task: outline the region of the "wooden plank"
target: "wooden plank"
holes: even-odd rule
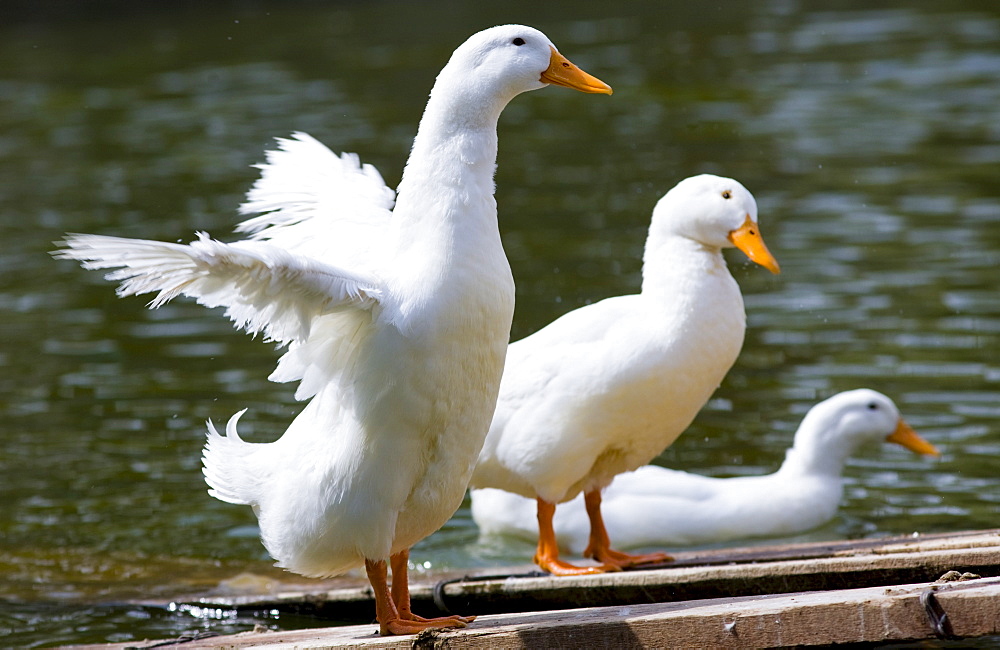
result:
[[[219,648],[317,649],[326,648],[483,648],[588,647],[638,648],[643,647],[688,647],[751,648],[924,640],[949,636],[965,638],[1000,634],[1000,578],[986,578],[961,582],[929,583],[885,587],[663,603],[482,616],[466,629],[399,637],[377,637],[374,625],[285,632],[249,633],[187,642],[185,649]],[[100,647],[106,648],[143,647],[134,643]]]
[[[681,601],[739,595],[757,595],[892,585],[935,580],[948,570],[991,576],[1000,575],[1000,536],[990,534],[966,538],[961,545],[950,539],[896,542],[861,551],[824,557],[722,565],[692,566],[589,576],[529,578],[458,582],[438,588],[438,599],[427,602],[424,590],[415,590],[414,602],[429,605],[444,603],[435,608],[443,612],[495,613],[571,607]]]
[[[545,574],[505,574],[497,577],[455,576],[433,583],[414,583],[411,588],[414,610],[425,615],[451,614],[488,614],[690,600],[905,584],[932,581],[950,569],[988,576],[1000,576],[1000,531],[990,530],[954,534],[727,550],[679,554],[676,562],[659,569],[586,576],[554,578]],[[354,587],[312,593],[292,592],[263,597],[203,598],[196,604],[242,610],[274,609],[342,621],[371,621],[374,604],[370,590],[365,583]]]
[[[445,580],[412,584],[414,610],[425,615],[454,609],[463,614],[483,614],[469,630],[430,634],[415,641],[428,647],[470,647],[482,644],[500,647],[571,644],[621,646],[636,645],[717,645],[721,647],[843,643],[932,638],[925,608],[914,611],[912,601],[947,570],[969,571],[989,577],[976,582],[984,591],[976,591],[967,585],[938,587],[942,598],[958,598],[949,615],[966,626],[955,631],[966,636],[997,634],[996,604],[1000,598],[1000,529],[949,534],[682,553],[675,562],[660,569],[587,576],[555,578],[547,575],[445,576]],[[374,605],[368,585],[337,579],[338,588],[321,591],[290,591],[271,596],[220,597],[195,599],[199,606],[247,611],[268,610],[303,613],[334,620],[364,622],[368,625],[257,635],[249,634],[185,643],[185,647],[247,647],[275,643],[274,647],[409,647],[415,638],[372,638]],[[892,612],[907,623],[877,623],[894,620]],[[852,631],[845,639],[841,627]],[[134,643],[108,647],[142,646]],[[854,634],[859,625],[864,635]]]

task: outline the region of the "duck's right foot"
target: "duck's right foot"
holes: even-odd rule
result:
[[[541,557],[536,555],[534,559],[535,563],[546,572],[556,576],[589,575],[611,572],[622,571],[621,567],[616,566],[612,564],[604,564],[597,566],[588,566],[582,567],[567,563],[557,558],[547,557]]]
[[[394,635],[417,634],[429,629],[464,628],[476,617],[469,617],[453,616],[429,619],[414,616],[413,619],[407,619],[399,618],[380,623],[380,632],[382,636]]]

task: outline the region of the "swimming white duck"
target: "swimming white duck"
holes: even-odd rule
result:
[[[494,191],[498,115],[517,94],[555,84],[587,92],[611,94],[611,88],[568,62],[544,34],[530,27],[507,25],[481,31],[456,49],[434,83],[395,199],[375,170],[348,153],[338,157],[304,133],[280,142],[240,211],[263,214],[237,227],[252,236],[236,243],[221,243],[201,234],[189,245],[88,235],[70,235],[58,257],[81,260],[87,269],[120,268],[107,277],[122,281],[119,295],[158,291],[152,307],[184,294],[207,306],[224,306],[235,325],[289,346],[270,379],[301,382],[295,396],[311,401],[275,443],[245,443],[237,433],[238,412],[220,436],[210,424],[203,468],[212,496],[231,503],[251,505],[258,518],[263,543],[280,566],[309,577],[328,577],[363,564],[373,586],[381,634],[413,633],[430,627],[463,626],[472,618],[423,619],[411,613],[406,571],[410,546],[440,528],[460,505],[495,406],[512,320],[515,287],[499,236]],[[387,583],[387,559],[393,571],[391,591]]]
[[[602,512],[607,529],[620,547],[631,548],[663,544],[702,544],[747,538],[792,535],[820,526],[834,517],[843,495],[843,470],[847,460],[864,445],[880,441],[895,442],[919,454],[938,455],[937,449],[917,434],[903,421],[895,404],[887,396],[869,389],[859,389],[838,394],[812,407],[796,431],[793,444],[779,470],[770,475],[726,478],[715,478],[654,466],[643,466],[634,472],[619,475],[603,493]],[[496,488],[472,491],[472,515],[484,536],[503,534],[534,540],[538,535],[534,501]],[[580,554],[588,543],[589,524],[582,496],[561,506],[553,520],[559,547]]]
[[[752,260],[778,274],[779,267],[760,237],[755,199],[738,181],[711,175],[699,175],[680,182],[656,203],[645,248],[641,293],[611,298],[569,312],[544,328],[510,346],[494,418],[471,482],[471,488],[498,488],[536,499],[539,534],[535,562],[551,573],[561,575],[602,572],[670,558],[663,553],[635,556],[612,550],[601,516],[601,491],[618,474],[646,465],[686,429],[735,361],[743,344],[745,316],[741,293],[723,258],[722,248],[737,246]],[[552,524],[556,506],[583,491],[591,521],[591,539],[585,554],[603,563],[598,567],[577,567],[560,560]]]

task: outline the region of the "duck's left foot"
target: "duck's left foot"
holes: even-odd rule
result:
[[[605,565],[613,565],[622,569],[627,568],[667,563],[675,560],[672,556],[663,552],[636,555],[626,553],[608,548],[604,548],[595,550],[589,547],[584,552],[584,556],[592,558]]]
[[[413,616],[414,620],[399,618],[393,619],[380,624],[380,632],[382,636],[394,635],[417,634],[429,629],[462,628],[466,627],[473,617],[461,617],[455,616],[429,619]]]
[[[661,552],[639,555],[628,554],[610,548],[610,539],[601,514],[601,507],[602,497],[601,490],[597,489],[584,492],[585,506],[591,526],[589,543],[583,555],[594,559],[606,566],[615,566],[620,569],[665,563],[673,561],[673,557],[666,553]]]
[[[475,620],[477,616],[468,616],[452,615],[443,617],[427,618],[421,617],[411,612],[406,615],[401,614],[401,618],[405,618],[412,621],[423,623],[430,623],[452,621],[457,621],[467,625]]]

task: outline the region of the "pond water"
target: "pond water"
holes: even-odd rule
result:
[[[893,396],[909,423],[944,452],[940,459],[919,458],[897,448],[868,448],[847,467],[847,495],[837,519],[817,531],[783,540],[834,539],[997,526],[1000,379],[1000,7],[988,0],[918,1],[878,10],[859,0],[808,3],[791,0],[699,3],[515,2],[232,3],[224,7],[111,5],[15,3],[0,30],[0,414],[0,632],[12,646],[166,638],[190,629],[228,631],[252,628],[254,618],[129,605],[136,600],[164,600],[249,579],[282,580],[259,543],[251,511],[208,498],[199,469],[205,419],[223,420],[244,407],[248,438],[273,440],[301,407],[289,386],[266,381],[279,352],[232,329],[222,316],[183,299],[151,312],[142,299],[119,300],[103,277],[47,255],[65,231],[188,241],[199,228],[225,239],[238,219],[235,211],[273,137],[306,130],[336,150],[357,151],[395,186],[434,74],[467,35],[493,24],[520,21],[543,29],[570,59],[615,87],[614,97],[590,96],[554,88],[516,98],[501,118],[497,181],[502,233],[518,286],[513,338],[522,338],[573,307],[638,289],[641,251],[652,205],[677,180],[707,171],[738,178],[757,196],[763,233],[784,272],[774,277],[737,253],[727,256],[746,297],[749,328],[741,357],[689,431],[656,462],[720,477],[770,472],[779,465],[800,418],[812,404],[836,392],[866,385]],[[532,545],[504,540],[480,544],[466,507],[445,528],[413,549],[414,571],[525,564]],[[256,621],[275,628],[306,624],[263,614]]]

